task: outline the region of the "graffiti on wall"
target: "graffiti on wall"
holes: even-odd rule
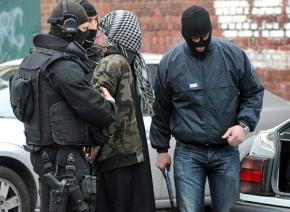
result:
[[[32,42],[33,35],[40,32],[40,0],[7,0],[5,1],[0,1],[0,63],[13,59],[20,58],[24,57],[27,53],[30,47],[33,45]]]
[[[25,41],[25,37],[23,33],[17,31],[16,29],[23,26],[23,11],[20,7],[16,7],[9,11],[4,11],[0,12],[0,62],[5,61],[9,59],[9,55],[7,51],[4,50],[4,45],[7,41],[8,43],[10,48],[14,48],[16,52],[20,52],[22,49],[24,45]]]

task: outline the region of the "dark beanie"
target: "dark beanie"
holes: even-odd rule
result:
[[[77,19],[79,24],[80,25],[86,22],[88,22],[88,17],[86,13],[86,12],[83,7],[78,4],[78,3],[67,0],[63,0],[66,1],[67,1],[68,14],[74,15]],[[58,18],[62,17],[63,15],[63,11],[62,4],[60,1],[60,3],[56,5],[52,12],[51,17]]]
[[[92,17],[97,15],[97,12],[94,6],[87,0],[78,0],[77,3],[79,3],[85,10],[88,16],[88,17]]]
[[[187,9],[183,12],[181,20],[182,26],[182,32],[183,36],[187,35],[194,36],[201,36],[211,32],[212,28],[212,27],[209,14],[205,9],[199,6],[193,5]]]

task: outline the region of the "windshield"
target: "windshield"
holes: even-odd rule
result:
[[[0,118],[15,118],[10,104],[9,89],[9,78],[18,70],[18,66],[6,66],[4,67],[0,67]]]

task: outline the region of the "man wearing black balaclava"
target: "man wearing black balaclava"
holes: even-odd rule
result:
[[[255,71],[245,53],[229,41],[212,37],[212,26],[208,12],[203,7],[193,6],[184,11],[181,18],[183,42],[170,49],[161,60],[156,76],[154,88],[155,92],[155,101],[153,107],[154,114],[150,131],[150,140],[152,147],[158,151],[156,165],[160,170],[169,169],[171,164],[171,158],[168,152],[171,134],[176,140],[176,145],[174,157],[174,170],[178,212],[201,212],[204,208],[204,195],[206,178],[208,178],[212,203],[213,211],[218,212],[228,212],[234,201],[239,197],[239,175],[240,165],[238,145],[242,142],[247,132],[254,130],[258,121],[262,106],[263,96],[263,87],[257,78]]]
[[[84,42],[83,47],[86,49],[88,57],[89,57],[90,73],[88,76],[90,82],[93,72],[97,64],[102,57],[102,53],[101,52],[102,50],[95,42],[98,30],[98,23],[99,25],[98,18],[98,14],[94,6],[87,0],[76,0],[76,2],[80,4],[85,10],[88,16],[89,23],[89,27],[88,31],[89,33],[87,38]]]
[[[208,15],[207,11],[202,8],[195,6],[193,6],[184,12],[181,19],[182,25],[182,34],[188,46],[192,52],[193,55],[198,57],[203,56],[205,55],[209,46],[211,40],[212,28],[212,27],[209,15]]]
[[[48,21],[51,25],[49,34],[41,34],[34,37],[33,42],[35,46],[25,58],[21,64],[19,70],[12,80],[10,88],[12,96],[11,101],[13,108],[21,108],[26,105],[32,106],[33,110],[29,114],[24,111],[23,119],[27,144],[26,150],[30,152],[31,162],[35,171],[39,176],[40,212],[55,211],[94,211],[94,206],[90,199],[97,193],[93,186],[96,182],[94,177],[90,176],[90,167],[83,153],[83,147],[99,145],[97,138],[88,133],[88,124],[93,124],[99,127],[106,127],[115,120],[116,110],[113,98],[105,88],[102,95],[90,86],[86,76],[89,72],[88,60],[85,49],[81,46],[87,38],[89,25],[87,13],[80,5],[74,2],[64,0],[55,6]],[[18,92],[14,92],[18,90],[28,89],[33,98],[27,98],[19,105],[17,100]],[[66,4],[68,13],[63,12]],[[22,84],[29,85],[20,87]]]
[[[86,12],[88,17],[89,25],[88,31],[89,33],[87,38],[84,43],[84,48],[88,48],[92,46],[94,42],[95,38],[97,34],[98,24],[98,15],[96,10],[94,6],[87,0],[77,0],[77,4],[78,3],[84,8]]]

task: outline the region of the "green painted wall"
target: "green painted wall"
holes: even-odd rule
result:
[[[39,0],[0,0],[0,63],[12,59],[24,57],[27,53],[29,49],[32,45],[32,38],[34,34],[40,32],[40,5]]]

